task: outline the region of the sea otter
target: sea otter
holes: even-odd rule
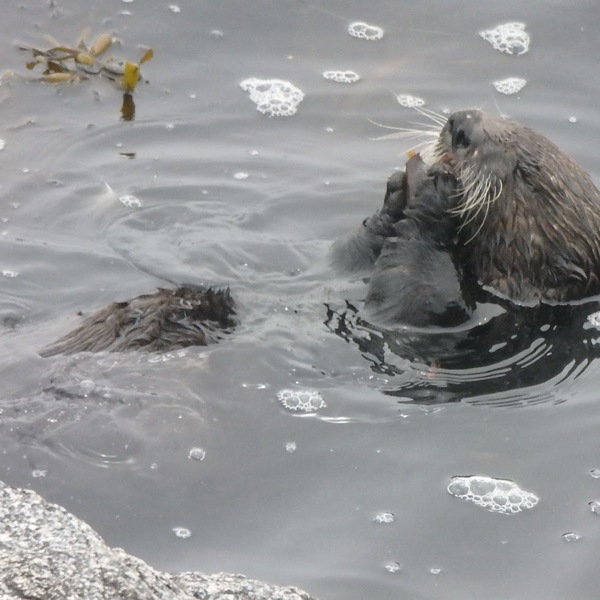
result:
[[[383,209],[364,222],[362,227],[333,245],[333,262],[353,271],[375,265],[364,308],[368,314],[374,298],[385,308],[384,321],[415,325],[448,324],[426,310],[431,301],[440,308],[438,296],[449,298],[448,310],[457,305],[460,309],[448,323],[453,324],[468,317],[476,299],[489,300],[491,296],[503,304],[508,300],[517,304],[532,306],[578,300],[600,293],[600,193],[584,170],[544,136],[512,120],[491,116],[474,109],[452,113],[443,125],[431,153],[433,160],[424,187],[419,182],[412,192],[406,192],[411,167],[391,178],[400,191],[401,200],[388,209],[389,190]],[[416,211],[406,210],[407,198],[412,193]],[[454,279],[453,294],[447,295],[448,283]],[[417,237],[407,235],[408,230],[418,231]],[[439,269],[428,268],[437,260]],[[377,321],[382,314],[371,311]],[[408,264],[425,266],[407,269]],[[416,248],[419,261],[413,261]]]
[[[544,301],[551,303],[582,299],[600,292],[600,193],[586,172],[546,137],[512,120],[488,115],[478,110],[464,110],[451,114],[442,129],[435,147],[435,157],[452,164],[452,171],[458,182],[456,207],[451,211],[459,217],[460,224],[457,230],[459,264],[482,284],[519,303],[534,305]]]
[[[113,303],[88,316],[78,327],[60,339],[40,351],[40,355],[44,357],[60,354],[72,354],[81,352],[145,350],[150,351],[168,351],[194,345],[202,346],[216,342],[235,325],[235,307],[229,289],[202,288],[198,286],[187,285],[174,289],[160,289],[154,293],[143,295],[127,301]]]

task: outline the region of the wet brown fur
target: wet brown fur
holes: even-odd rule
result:
[[[127,301],[113,303],[88,316],[78,327],[62,338],[43,349],[40,353],[44,357],[60,354],[71,354],[81,352],[144,350],[149,351],[168,351],[194,345],[202,346],[218,341],[226,329],[234,326],[234,303],[228,289],[205,289],[193,286],[184,286],[176,289],[159,289],[155,293],[143,295]]]
[[[461,259],[467,269],[483,284],[519,302],[533,305],[540,301],[559,302],[580,299],[600,292],[600,194],[585,171],[548,139],[531,129],[511,120],[490,116],[478,110],[467,110],[452,114],[442,130],[436,148],[437,159],[451,162],[459,184],[459,197],[455,212],[460,215],[462,224],[458,231]],[[477,189],[481,197],[475,198]]]

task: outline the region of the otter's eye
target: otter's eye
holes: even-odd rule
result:
[[[454,132],[452,145],[456,148],[466,148],[470,146],[471,141],[463,129],[460,129]]]

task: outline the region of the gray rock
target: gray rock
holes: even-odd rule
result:
[[[317,600],[296,587],[280,587],[249,579],[241,575],[224,574],[206,575],[199,573],[168,574],[157,571],[141,560],[129,555],[119,548],[109,548],[93,529],[58,505],[48,503],[35,492],[11,487],[0,481],[0,600],[209,600]]]

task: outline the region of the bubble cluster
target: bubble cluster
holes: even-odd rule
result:
[[[396,573],[402,570],[402,564],[396,561],[392,561],[390,562],[389,562],[384,565],[384,569],[388,572],[392,574]]]
[[[373,520],[376,524],[389,524],[394,522],[395,518],[394,513],[388,512],[381,512],[376,514]]]
[[[173,532],[177,538],[186,539],[190,537],[191,537],[191,532],[189,529],[182,527],[174,527]]]
[[[245,91],[249,93],[250,98],[257,106],[258,111],[269,116],[291,116],[297,111],[297,107],[304,97],[304,93],[298,88],[288,81],[276,79],[264,80],[252,77],[244,80],[240,83],[240,87]]]
[[[588,314],[587,321],[594,327],[600,329],[600,312],[595,312],[589,315]],[[599,474],[600,477],[600,470],[598,470]]]
[[[326,406],[321,394],[316,390],[312,389],[294,390],[290,389],[283,389],[277,392],[277,397],[280,403],[287,409],[294,412],[313,413]]]
[[[355,72],[350,70],[344,71],[340,71],[332,70],[323,72],[323,77],[328,80],[334,81],[338,83],[355,83],[360,80],[360,76]]]
[[[206,456],[206,451],[202,448],[198,447],[195,447],[191,448],[188,454],[188,458],[192,459],[193,460],[202,461],[204,460]]]
[[[396,94],[396,99],[400,105],[406,108],[416,108],[421,107],[425,105],[425,100],[419,97],[414,96],[406,94]]]
[[[371,40],[381,40],[384,32],[382,28],[362,22],[353,22],[348,27],[348,33],[352,36],[360,39]]]
[[[512,481],[478,475],[469,477],[457,476],[452,478],[447,489],[450,494],[461,499],[469,501],[492,512],[499,512],[505,514],[515,514],[524,510],[532,508],[538,503],[539,499],[535,494],[522,489]]]
[[[512,22],[499,25],[493,29],[485,30],[479,32],[480,36],[491,44],[495,50],[513,55],[522,55],[528,51],[530,42],[530,36],[525,30],[525,24],[518,22]]]
[[[500,80],[494,81],[493,85],[497,91],[503,94],[510,95],[517,93],[522,90],[525,86],[527,82],[525,79],[516,77],[510,77]]]
[[[125,206],[129,208],[137,208],[141,207],[141,201],[135,196],[131,194],[127,194],[119,197],[119,201]]]
[[[596,500],[595,500],[588,503],[589,508],[592,513],[598,516],[600,516],[600,501]]]

